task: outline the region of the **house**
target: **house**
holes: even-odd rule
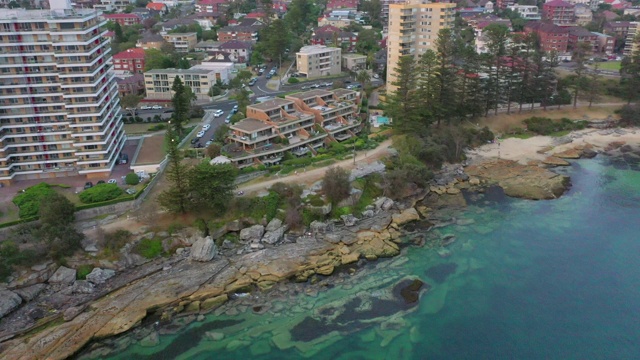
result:
[[[113,55],[114,70],[119,71],[127,71],[133,74],[137,73],[141,73],[144,71],[145,63],[145,53],[144,49],[140,48],[131,48]]]
[[[264,12],[251,12],[246,15],[245,16],[246,19],[262,19],[266,16]]]
[[[608,54],[613,54],[615,49],[615,38],[612,36],[597,32],[592,32],[597,38],[597,45],[599,53]]]
[[[176,52],[187,53],[195,49],[196,44],[198,43],[197,38],[197,33],[193,32],[189,33],[168,33],[161,36],[165,41],[174,45]]]
[[[288,10],[287,3],[284,1],[280,0],[277,0],[273,1],[273,9],[276,14],[280,17],[284,15]]]
[[[262,22],[254,19],[245,19],[237,25],[232,25],[223,27],[218,29],[217,33],[218,37],[218,41],[224,42],[234,40],[257,42],[258,38],[258,31],[264,26]]]
[[[235,63],[231,61],[227,62],[221,61],[217,59],[206,60],[197,65],[193,66],[191,69],[195,70],[197,69],[202,70],[211,71],[215,73],[215,77],[213,84],[216,80],[220,80],[222,83],[227,84],[231,79],[235,77],[236,67]]]
[[[585,26],[593,20],[593,14],[589,6],[582,4],[577,4],[575,7],[575,23],[581,26]]]
[[[541,15],[537,6],[533,5],[512,5],[507,8],[513,11],[517,12],[520,16],[522,18],[526,20],[541,20]]]
[[[567,28],[562,27],[552,24],[541,22],[532,22],[527,23],[524,28],[525,33],[536,33],[539,37],[541,49],[546,52],[555,51],[561,53],[566,52],[568,47],[569,32]]]
[[[383,48],[374,54],[375,71],[379,73],[384,73],[386,67],[387,59],[387,50]]]
[[[354,51],[358,38],[356,33],[344,31],[334,26],[329,25],[325,25],[314,30],[311,37],[311,45],[329,45],[342,47],[347,51]]]
[[[225,0],[199,0],[196,4],[196,12],[205,12],[224,13],[228,7],[231,1]]]
[[[152,11],[146,8],[136,8],[131,11],[131,14],[134,14],[138,16],[143,21],[152,17],[155,15]]]
[[[202,41],[196,44],[195,49],[195,51],[208,52],[217,50],[218,48],[222,43],[222,42],[215,41],[211,40],[206,40],[208,41]]]
[[[614,12],[608,10],[601,12],[601,15],[607,22],[612,21],[618,18],[620,16]]]
[[[252,48],[253,46],[251,42],[242,41],[238,40],[230,40],[219,45],[218,50],[220,50],[232,54],[234,59],[236,59],[235,62],[242,63],[248,62],[251,56]]]
[[[144,95],[145,91],[145,79],[143,74],[139,73],[134,75],[123,78],[116,77],[116,81],[118,88],[118,93],[120,96],[133,95]]]
[[[99,3],[93,4],[93,8],[96,10],[115,12],[122,12],[129,6],[131,6],[131,2],[128,0],[100,0]]]
[[[342,63],[341,65],[343,69],[356,72],[362,70],[366,69],[367,56],[359,54],[342,54]]]
[[[504,10],[512,6],[517,4],[517,1],[515,0],[496,0],[495,8],[499,9]]]
[[[279,164],[284,158],[285,152],[296,156],[303,156],[307,154],[316,154],[318,149],[323,148],[326,143],[347,140],[357,135],[362,130],[362,123],[358,115],[360,100],[358,92],[346,89],[326,90],[318,89],[286,95],[284,99],[278,98],[247,106],[246,118],[232,125],[223,150],[233,164],[240,168],[262,165],[269,166]]]
[[[568,27],[569,36],[568,39],[568,50],[575,50],[579,43],[585,43],[589,44],[591,52],[596,53],[598,52],[598,37],[587,29],[580,27]]]
[[[554,1],[547,2],[543,4],[542,19],[553,23],[557,25],[566,25],[575,23],[575,5],[569,3],[562,0],[552,0]]]
[[[161,24],[161,31],[164,32],[168,32],[176,29],[182,26],[188,26],[196,23],[196,22],[193,18],[189,17],[180,17],[182,18],[173,19],[166,21]]]
[[[168,8],[165,4],[157,2],[152,2],[147,4],[146,8],[152,11],[154,11],[158,12],[161,16],[166,14],[168,12]]]
[[[129,26],[133,25],[140,24],[142,20],[138,15],[134,14],[117,13],[115,14],[105,14],[101,15],[107,20],[120,24],[122,26]]]
[[[355,21],[351,19],[346,19],[324,16],[326,17],[322,17],[318,18],[318,26],[321,27],[329,25],[332,26],[339,28],[344,28],[350,25]]]
[[[145,50],[152,49],[160,49],[166,42],[163,37],[159,34],[155,34],[147,30],[143,35],[136,43],[136,47],[141,48]]]
[[[217,50],[213,50],[215,51],[207,51],[208,57],[203,61],[210,62],[224,62],[228,63],[230,62],[235,63],[237,62],[237,58],[233,55],[230,53],[223,51]]]
[[[325,12],[327,12],[335,10],[357,10],[359,2],[359,0],[328,0],[326,5]]]
[[[104,38],[105,37],[111,40],[112,41],[114,40],[115,36],[115,32],[113,31],[108,31],[104,34]]]

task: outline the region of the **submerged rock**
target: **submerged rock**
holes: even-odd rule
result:
[[[398,285],[399,289],[400,295],[405,302],[405,304],[412,304],[417,302],[419,298],[419,293],[424,283],[420,279],[416,279],[408,283],[402,283]]]
[[[444,264],[439,264],[431,267],[425,271],[425,275],[434,280],[436,283],[441,284],[446,280],[448,276],[455,273],[458,265],[455,263],[442,263]]]

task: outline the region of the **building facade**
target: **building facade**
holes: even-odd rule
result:
[[[133,74],[138,73],[143,73],[145,65],[145,51],[141,48],[132,48],[113,55],[114,70],[119,71],[125,71],[129,72]]]
[[[553,23],[557,25],[566,25],[575,24],[575,5],[569,3],[562,0],[552,0],[554,1],[547,2],[543,4],[543,14],[542,18]]]
[[[533,5],[512,5],[507,8],[518,13],[523,19],[528,20],[541,20],[541,15],[537,6]]]
[[[538,22],[530,22],[525,25],[525,33],[536,33],[539,38],[541,49],[546,52],[555,51],[561,53],[566,52],[568,48],[569,32],[567,28],[548,23]]]
[[[341,49],[339,48],[329,47],[321,45],[309,45],[301,48],[299,52],[296,53],[296,58],[297,72],[304,75],[309,78],[332,75],[337,75],[341,73]]]
[[[176,76],[180,78],[185,86],[189,86],[198,100],[210,100],[208,93],[210,88],[215,84],[217,80],[222,78],[222,73],[218,70],[214,70],[203,68],[193,68],[189,69],[156,69],[144,73],[146,96],[146,100],[171,100],[173,93],[171,89]]]
[[[165,41],[174,45],[176,52],[187,53],[194,50],[197,43],[197,35],[194,31],[193,33],[170,33],[162,35],[162,36]]]
[[[62,176],[85,175],[89,177],[105,177],[110,174],[124,145],[125,138],[114,76],[110,62],[110,42],[103,37],[105,21],[101,21],[96,10],[73,10],[68,2],[51,0],[51,10],[0,9],[0,122],[0,183],[7,184],[15,180],[48,178]]]
[[[337,27],[329,25],[325,25],[314,30],[310,40],[312,45],[329,45],[338,46],[350,52],[354,51],[358,38],[357,34],[352,32],[344,31]]]
[[[391,84],[396,81],[395,69],[401,56],[410,55],[417,58],[429,49],[433,49],[440,30],[444,28],[452,28],[454,23],[455,3],[423,3],[418,0],[412,0],[402,4],[390,4],[387,46],[387,93],[395,92],[395,87]]]
[[[144,95],[145,89],[144,75],[139,73],[125,78],[115,78],[118,86],[118,92],[120,96],[133,95]]]
[[[130,14],[119,13],[115,14],[106,14],[102,16],[108,21],[112,21],[121,25],[122,26],[129,26],[133,25],[140,24],[142,20],[139,16],[135,14]]]
[[[248,106],[246,118],[230,126],[230,132],[227,138],[228,144],[223,148],[223,152],[234,164],[240,168],[256,165],[274,165],[283,160],[285,151],[297,156],[302,156],[310,153],[314,154],[328,142],[343,141],[351,138],[361,131],[362,123],[358,116],[360,100],[359,93],[353,90],[337,89],[332,91],[326,90],[313,90],[287,95],[284,99],[278,98]]]
[[[346,70],[355,71],[365,70],[366,66],[367,56],[359,54],[342,54],[342,68]]]

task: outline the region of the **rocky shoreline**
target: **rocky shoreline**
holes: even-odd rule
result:
[[[107,269],[99,269],[86,281],[75,281],[75,272],[44,263],[26,277],[8,286],[0,296],[7,305],[0,305],[1,309],[26,303],[3,319],[0,325],[0,355],[7,359],[62,359],[74,355],[93,340],[121,334],[139,325],[151,315],[163,323],[184,317],[197,318],[221,308],[228,300],[253,289],[268,290],[287,280],[300,283],[316,281],[343,269],[353,276],[358,266],[377,259],[399,255],[403,246],[412,245],[437,247],[439,256],[448,257],[447,246],[456,241],[450,236],[435,237],[427,230],[458,223],[453,213],[467,205],[462,191],[482,192],[485,186],[496,184],[502,187],[507,195],[532,199],[551,199],[560,196],[570,185],[568,177],[549,171],[548,166],[567,166],[557,159],[571,159],[595,156],[596,150],[587,145],[579,145],[572,148],[550,153],[550,160],[523,165],[507,160],[495,160],[469,166],[465,169],[459,165],[448,166],[438,175],[429,189],[414,189],[408,197],[398,202],[379,197],[359,218],[352,215],[344,216],[341,221],[313,222],[308,233],[292,234],[278,221],[262,224],[230,223],[223,231],[237,232],[242,241],[238,245],[226,243],[218,250],[212,238],[203,238],[190,231],[184,231],[172,236],[164,234],[167,245],[180,245],[174,256],[149,262],[134,258],[129,259],[129,266],[115,276]],[[620,142],[599,151],[621,156],[640,158],[640,152]],[[19,331],[28,328],[38,330],[27,333]],[[42,311],[54,308],[53,315]],[[212,234],[214,238],[222,234]]]

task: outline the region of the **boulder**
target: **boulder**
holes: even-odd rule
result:
[[[60,266],[56,271],[49,279],[49,283],[55,283],[70,284],[74,282],[76,278],[76,270],[72,269],[62,266]]]
[[[22,302],[22,298],[17,294],[11,291],[5,290],[0,290],[0,318],[4,317],[4,316],[12,311],[19,306]]]
[[[573,149],[570,149],[566,150],[552,155],[559,158],[568,159],[576,159],[580,158],[581,154],[579,150]]]
[[[541,162],[544,164],[554,166],[568,166],[571,164],[570,163],[563,159],[558,157],[553,156],[549,156]]]
[[[446,193],[451,195],[455,195],[460,193],[460,190],[458,188],[454,187],[449,187],[448,189],[447,187]]]
[[[205,333],[205,338],[212,341],[219,341],[225,338],[225,334],[221,332],[217,332],[211,331]]]
[[[594,158],[597,154],[598,153],[594,150],[590,148],[585,148],[582,153],[582,157],[585,158],[589,158],[587,159]]]
[[[105,282],[112,277],[115,276],[115,271],[110,269],[108,269],[94,268],[91,273],[86,276],[86,280],[94,284],[101,284]]]
[[[284,234],[287,229],[287,226],[280,226],[274,230],[266,232],[261,241],[262,243],[271,244],[275,244],[281,241],[282,241]]]
[[[334,233],[324,234],[324,239],[329,242],[335,244],[339,243],[341,241],[342,237],[340,234]]]
[[[260,225],[253,225],[253,226],[246,228],[242,229],[240,232],[240,239],[245,241],[260,240],[262,237],[264,233],[264,226]]]
[[[280,219],[274,218],[266,225],[265,231],[269,232],[270,231],[274,231],[281,227],[282,226],[282,222]]]
[[[192,260],[196,261],[205,262],[212,260],[217,253],[217,248],[212,238],[208,236],[209,237],[199,239],[195,242],[191,248],[190,256]]]
[[[349,215],[342,215],[340,216],[343,221],[345,226],[349,227],[353,226],[357,223],[358,219],[354,216],[351,214],[347,214]]]
[[[480,179],[479,179],[475,177],[470,177],[468,183],[473,186],[477,186],[480,185]]]
[[[30,301],[37,297],[38,294],[47,286],[44,284],[35,284],[33,285],[19,289],[15,289],[14,292],[16,293],[26,302]]]
[[[236,232],[241,230],[241,224],[239,220],[235,220],[226,224],[225,227],[226,231],[231,232]]]
[[[362,217],[367,218],[373,217],[375,213],[374,212],[373,210],[366,210],[362,212]]]
[[[324,222],[316,220],[314,220],[310,225],[310,231],[315,234],[316,233],[325,233],[327,230],[327,224]]]
[[[90,294],[94,292],[94,285],[92,282],[85,280],[78,280],[73,284],[72,291],[73,293],[78,294]]]
[[[381,210],[387,211],[388,210],[394,205],[394,201],[392,199],[385,197],[379,197],[374,203],[376,209]]]
[[[400,213],[392,215],[392,222],[397,225],[400,226],[410,222],[415,221],[420,219],[419,215],[416,209],[414,208],[408,208]]]
[[[360,253],[358,252],[350,252],[352,253],[342,255],[341,259],[341,263],[344,264],[348,264],[352,263],[357,262],[360,256]]]
[[[147,336],[141,340],[140,339],[139,345],[143,347],[153,347],[159,344],[159,335],[157,331],[153,331]]]

